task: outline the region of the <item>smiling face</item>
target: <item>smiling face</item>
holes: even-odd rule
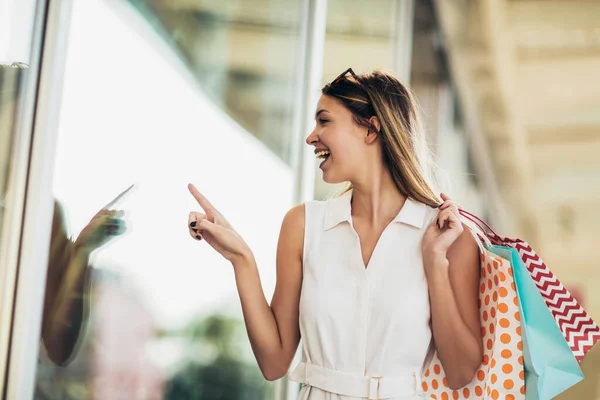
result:
[[[325,158],[321,165],[324,181],[330,183],[350,182],[352,188],[366,188],[376,180],[391,178],[394,184],[402,194],[436,208],[440,202],[428,180],[436,175],[436,165],[431,159],[424,130],[421,125],[417,102],[411,90],[390,73],[380,71],[364,74],[355,74],[349,70],[323,87],[316,113],[316,127],[306,140]]]
[[[320,165],[324,181],[328,183],[339,183],[353,180],[359,170],[368,160],[368,148],[374,140],[373,133],[367,135],[368,129],[358,124],[355,120],[352,113],[340,102],[334,98],[323,94],[318,103],[315,116],[316,120],[316,127],[306,139],[307,144],[314,146],[318,158],[323,160]]]

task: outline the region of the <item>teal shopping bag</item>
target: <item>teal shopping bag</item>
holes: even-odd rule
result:
[[[490,251],[510,261],[514,272],[514,280],[520,305],[526,392],[526,398],[533,400],[549,400],[571,387],[583,379],[583,374],[575,357],[569,345],[565,339],[517,251],[513,248],[498,246],[489,246]]]

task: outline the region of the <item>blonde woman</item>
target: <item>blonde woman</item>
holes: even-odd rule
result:
[[[459,220],[458,206],[443,194],[441,202],[433,191],[429,173],[431,165],[413,94],[398,79],[384,72],[356,75],[349,69],[324,88],[315,113],[316,126],[305,141],[314,148],[325,181],[329,183],[349,182],[349,189],[339,197],[326,201],[312,201],[291,209],[283,220],[277,252],[277,284],[271,304],[265,299],[252,251],[226,220],[192,184],[188,187],[206,214],[191,212],[189,222],[190,235],[197,240],[204,240],[233,264],[248,335],[260,369],[268,380],[279,379],[287,373],[299,343],[302,339],[302,360],[289,377],[303,385],[298,399],[322,400],[375,399],[412,399],[420,396],[420,376],[428,355],[435,346],[448,378],[449,388],[458,389],[471,381],[482,361],[482,343],[478,308],[479,252],[477,244]]]

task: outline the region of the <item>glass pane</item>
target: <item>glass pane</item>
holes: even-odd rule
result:
[[[31,48],[33,40],[33,31],[35,19],[35,13],[38,1],[34,0],[0,0],[0,63],[9,65],[15,63],[29,65],[31,56]]]
[[[5,210],[9,203],[7,196],[10,189],[8,178],[10,172],[11,158],[13,154],[17,123],[23,111],[18,105],[26,100],[24,96],[24,90],[28,77],[27,70],[30,63],[32,42],[34,30],[34,20],[36,5],[36,0],[0,0],[0,236],[3,232],[2,223]]]
[[[357,73],[369,72],[379,68],[391,69],[393,64],[394,6],[395,0],[378,0],[376,7],[372,3],[358,0],[328,0],[327,27],[325,49],[323,83],[329,82],[350,66]]]
[[[297,63],[301,2],[292,2],[281,0],[232,0],[224,1],[202,0],[129,0],[152,24],[154,28],[169,44],[187,67],[204,92],[235,121],[262,141],[286,163],[290,163],[290,128],[295,97],[294,92]]]
[[[140,2],[89,0],[75,2],[66,67],[54,179],[55,211],[45,301],[42,347],[37,374],[37,399],[273,399],[275,384],[266,383],[255,362],[244,327],[232,267],[206,243],[191,239],[188,227],[188,212],[201,210],[185,187],[192,181],[218,207],[255,252],[266,297],[270,300],[275,284],[275,250],[281,222],[292,201],[293,172],[280,153],[273,152],[274,140],[291,132],[290,115],[298,66],[293,61],[298,41],[299,8],[287,7],[284,18],[280,2],[265,2],[254,10],[251,2],[168,1]],[[102,208],[123,210],[123,214],[102,214]],[[286,43],[281,56],[268,52],[281,47]]]
[[[394,4],[397,0],[378,0],[375,7],[371,2],[356,0],[328,0],[327,25],[323,71],[323,85],[334,79],[342,72],[350,67],[357,73],[371,72],[376,69],[393,69]],[[317,167],[315,177],[315,198],[324,199],[340,191],[346,184],[334,185],[326,184],[322,179],[322,171]]]

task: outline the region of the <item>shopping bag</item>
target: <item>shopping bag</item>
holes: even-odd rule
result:
[[[484,354],[482,363],[471,383],[459,390],[451,390],[437,353],[434,352],[422,375],[422,390],[427,397],[440,400],[485,399],[504,399],[521,400],[525,398],[523,347],[522,348],[519,305],[509,260],[498,256],[481,246],[481,260],[479,302],[481,329],[484,347]]]
[[[553,316],[542,297],[516,249],[507,247],[493,246],[488,249],[495,254],[511,261],[521,313],[521,328],[523,343],[525,382],[527,393],[527,400],[544,400],[551,399],[574,385],[584,378],[578,362],[555,321]]]
[[[478,217],[464,210],[460,210],[461,215],[479,228],[482,232],[482,238],[494,245],[513,248],[518,251],[519,256],[553,316],[576,359],[579,363],[587,353],[600,339],[600,329],[579,303],[575,299],[548,268],[527,242],[520,239],[513,239],[499,236],[491,227]]]

